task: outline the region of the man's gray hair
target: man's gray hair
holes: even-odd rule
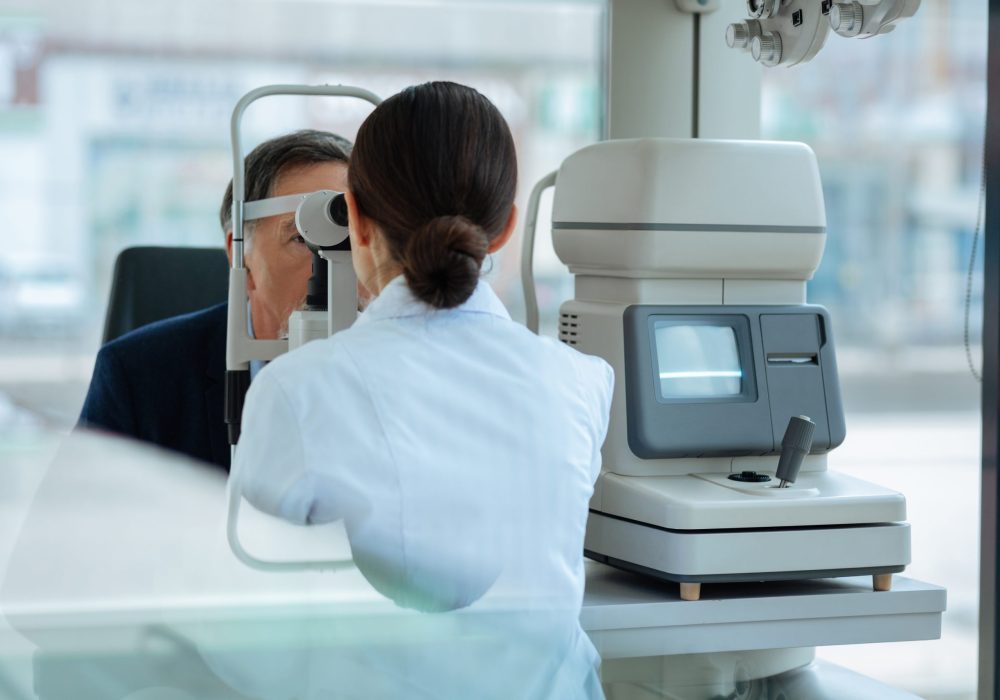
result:
[[[245,201],[253,201],[267,198],[271,196],[278,178],[290,169],[333,161],[347,163],[353,146],[350,141],[333,133],[316,130],[302,130],[271,139],[258,145],[244,158],[245,178]],[[228,232],[232,225],[233,184],[230,179],[223,199],[219,215],[223,233]],[[248,234],[253,227],[248,224],[244,229]]]

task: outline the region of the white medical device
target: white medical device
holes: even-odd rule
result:
[[[769,67],[780,65],[790,66],[811,60],[822,48],[831,29],[840,36],[851,38],[867,38],[892,32],[899,22],[913,16],[919,8],[921,0],[863,0],[851,2],[833,2],[829,0],[746,0],[747,10],[750,16],[747,20],[730,24],[726,31],[726,42],[729,47],[750,53],[755,61]]]
[[[575,276],[575,297],[560,308],[559,339],[580,351],[605,358],[615,370],[616,384],[602,468],[591,504],[585,547],[590,558],[681,583],[682,598],[698,599],[701,583],[873,575],[876,589],[885,590],[910,561],[910,536],[902,494],[827,470],[827,455],[846,437],[831,321],[825,309],[806,303],[806,285],[821,260],[827,236],[824,203],[815,156],[805,144],[658,138],[612,140],[589,146],[567,157],[558,172],[537,186],[528,205],[524,280],[530,327],[537,330],[530,252],[539,195],[554,180],[552,223],[555,252]],[[796,447],[810,451],[795,482],[777,473],[780,454]],[[803,448],[786,427],[814,425]]]
[[[338,86],[271,85],[255,89],[241,98],[234,109],[231,122],[233,162],[233,252],[229,283],[226,360],[226,392],[225,415],[230,445],[235,445],[239,438],[243,402],[250,382],[249,361],[270,360],[311,340],[326,337],[351,325],[357,316],[357,281],[352,264],[347,225],[347,211],[343,193],[327,190],[245,202],[245,170],[240,128],[244,112],[251,103],[265,96],[284,95],[357,97],[377,106],[382,101],[375,94],[361,88]],[[313,275],[310,279],[305,308],[294,312],[289,321],[289,338],[275,340],[259,340],[248,337],[248,316],[247,273],[244,263],[244,223],[293,212],[296,228],[314,254]],[[351,560],[273,561],[261,559],[244,548],[239,537],[239,513],[243,495],[238,473],[230,478],[226,537],[235,556],[249,566],[265,571],[334,570],[352,566]]]
[[[327,336],[352,324],[357,312],[357,282],[351,262],[349,241],[347,237],[347,216],[342,193],[323,191],[245,202],[244,156],[241,135],[242,118],[248,106],[262,97],[283,95],[345,97],[358,98],[377,106],[382,101],[374,93],[360,88],[340,85],[332,86],[270,85],[251,90],[238,101],[231,118],[231,137],[233,161],[233,194],[232,215],[233,237],[232,265],[229,278],[225,391],[225,418],[230,446],[238,443],[243,402],[250,381],[249,362],[253,360],[269,360],[312,339]],[[244,262],[244,222],[295,211],[296,227],[317,256],[328,262],[328,271],[315,259],[307,309],[294,313],[289,323],[289,339],[261,340],[250,338],[248,328],[247,273]],[[327,308],[321,308],[324,291],[327,297]],[[322,279],[324,274],[328,278],[325,291]]]
[[[330,190],[320,190],[315,192],[270,198],[246,203],[244,207],[244,222],[294,212],[296,228],[313,254],[313,274],[309,281],[305,307],[292,312],[288,326],[288,349],[293,350],[311,340],[327,337],[350,326],[357,316],[357,281],[351,260],[346,204],[343,193]]]

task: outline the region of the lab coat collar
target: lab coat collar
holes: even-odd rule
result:
[[[490,314],[510,321],[510,315],[488,283],[481,279],[470,298],[460,306],[450,310],[438,310],[416,298],[405,282],[403,275],[398,275],[388,283],[355,322],[355,326],[379,320],[412,316],[428,315],[445,311],[454,311]]]

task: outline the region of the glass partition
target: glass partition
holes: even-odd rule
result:
[[[912,530],[912,564],[903,574],[946,586],[949,594],[941,641],[877,647],[826,647],[821,656],[929,698],[975,698],[977,660],[980,418],[978,372],[981,365],[982,241],[980,230],[977,259],[972,259],[980,217],[986,93],[987,3],[965,1],[924,0],[917,14],[886,37],[860,41],[832,37],[814,61],[796,68],[765,71],[763,87],[763,137],[804,141],[816,151],[823,183],[829,236],[823,262],[809,286],[809,301],[829,308],[837,339],[839,369],[847,415],[847,440],[830,457],[830,467],[905,493]]]

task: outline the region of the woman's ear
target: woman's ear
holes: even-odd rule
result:
[[[493,238],[488,247],[488,253],[495,253],[509,241],[516,227],[518,211],[516,205],[512,205],[508,220],[500,234]]]
[[[346,191],[344,195],[348,210],[348,227],[351,238],[352,247],[367,247],[371,245],[372,238],[371,233],[372,225],[372,221],[361,213],[352,192]]]

